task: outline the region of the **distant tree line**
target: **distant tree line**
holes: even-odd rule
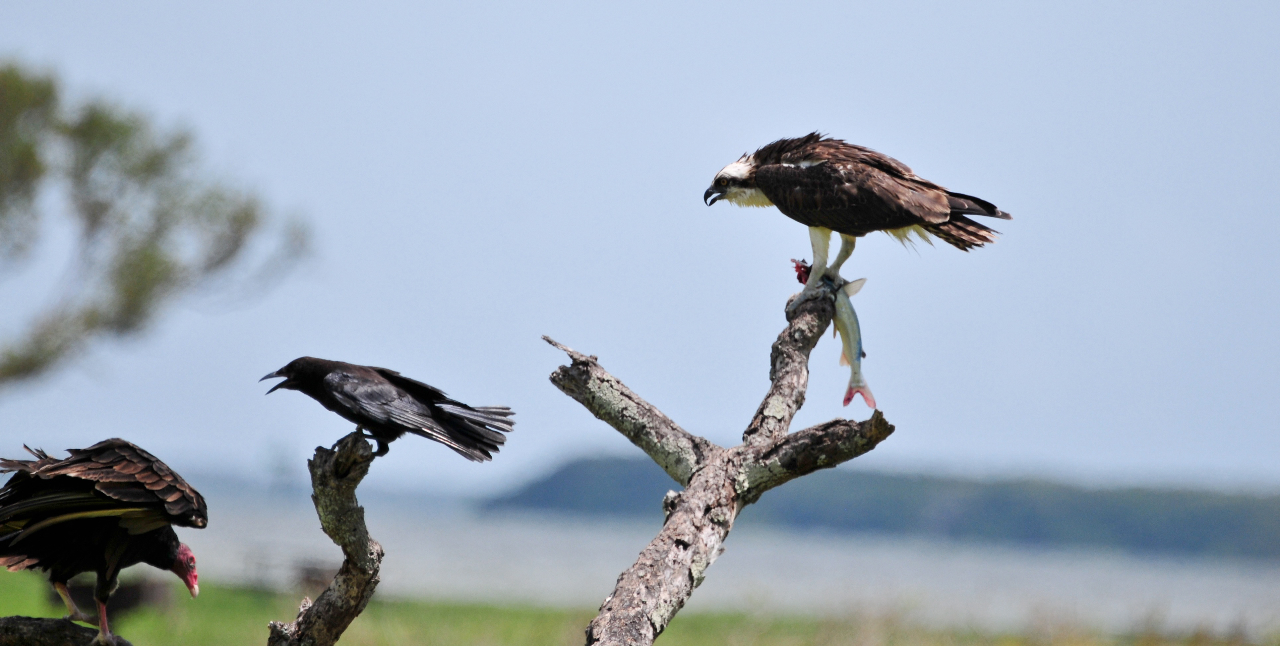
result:
[[[795,528],[847,532],[864,532],[1034,546],[1069,546],[1114,549],[1137,553],[1169,553],[1274,559],[1280,557],[1280,497],[1203,491],[1142,488],[1093,489],[1035,480],[986,481],[971,479],[895,474],[841,469],[816,473],[765,494],[759,501],[742,512],[754,521]],[[647,460],[604,458],[575,461],[515,492],[485,502],[486,510],[530,509],[583,514],[663,518],[653,498],[676,486],[663,471]]]

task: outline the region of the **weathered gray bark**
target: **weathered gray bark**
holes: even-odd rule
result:
[[[383,554],[382,547],[369,536],[364,519],[364,511],[356,499],[355,489],[367,474],[374,452],[360,432],[355,432],[341,439],[332,450],[317,446],[314,459],[308,461],[314,493],[312,497],[324,532],[343,550],[345,560],[330,586],[313,602],[304,597],[297,619],[293,623],[271,622],[268,646],[329,646],[335,643],[350,624],[365,608],[379,581],[379,569]]]
[[[808,380],[808,356],[834,316],[833,287],[825,283],[819,296],[802,303],[788,319],[788,325],[773,345],[771,359],[771,387],[737,446],[727,449],[686,431],[603,369],[595,356],[584,355],[545,337],[548,343],[568,353],[572,364],[553,371],[551,382],[642,449],[686,489],[668,493],[662,504],[667,515],[662,530],[618,579],[617,585],[585,632],[587,645],[628,646],[652,644],[703,580],[707,569],[722,551],[722,546],[741,507],[756,501],[765,491],[818,469],[830,468],[871,450],[894,431],[878,410],[865,423],[837,419],[788,435],[792,418],[803,404]]]
[[[66,619],[35,618],[18,616],[0,617],[0,646],[89,646],[98,634],[98,630],[83,626]],[[131,646],[130,642],[115,635],[115,646]]]

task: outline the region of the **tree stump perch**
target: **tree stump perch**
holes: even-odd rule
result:
[[[662,529],[641,553],[633,565],[623,572],[586,631],[587,646],[631,646],[652,644],[705,578],[706,572],[718,555],[738,513],[768,490],[819,469],[830,468],[868,452],[895,430],[878,410],[864,423],[837,419],[789,434],[791,421],[804,402],[808,379],[808,357],[834,316],[834,286],[824,282],[818,296],[805,301],[788,318],[788,324],[772,346],[769,390],[743,435],[743,444],[727,449],[688,432],[600,367],[597,357],[581,354],[545,336],[545,341],[568,354],[572,364],[560,367],[549,377],[553,384],[641,448],[685,490],[668,492],[662,503],[666,517]]]
[[[368,535],[363,512],[355,496],[356,487],[367,474],[373,458],[373,451],[359,430],[344,437],[331,449],[317,447],[314,457],[308,463],[314,492],[312,496],[323,530],[342,550],[345,558],[341,567],[328,587],[314,602],[307,598],[303,599],[297,619],[293,623],[271,622],[268,646],[330,646],[336,643],[348,626],[366,607],[379,581],[380,564],[384,554],[382,547]]]

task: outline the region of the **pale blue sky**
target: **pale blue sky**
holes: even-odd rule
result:
[[[703,205],[700,196],[717,170],[747,149],[815,129],[886,152],[947,187],[986,198],[1015,215],[999,244],[967,254],[943,247],[905,250],[882,234],[867,238],[844,271],[869,282],[855,300],[868,350],[863,372],[898,433],[860,463],[873,467],[1066,477],[1093,482],[1153,482],[1280,488],[1279,377],[1280,261],[1273,246],[1280,144],[1280,9],[1273,3],[992,3],[632,4],[420,4],[7,2],[0,10],[0,55],[58,72],[73,96],[105,96],[195,132],[209,166],[221,176],[261,192],[278,211],[306,213],[315,224],[315,256],[267,299],[236,310],[192,302],[178,306],[144,340],[107,345],[51,378],[0,395],[0,454],[17,454],[23,442],[58,450],[118,435],[135,440],[186,474],[223,469],[250,475],[283,454],[301,459],[351,426],[296,392],[263,397],[257,378],[303,353],[395,368],[473,404],[509,404],[519,412],[517,431],[495,463],[477,467],[426,441],[403,440],[374,471],[379,486],[455,492],[501,490],[581,453],[636,451],[546,381],[562,357],[538,339],[544,333],[587,353],[690,430],[734,444],[767,387],[769,345],[783,326],[783,301],[797,289],[788,259],[810,255],[806,230],[775,211]],[[839,406],[847,375],[829,338],[814,351],[810,394],[796,426],[869,413],[861,404]],[[13,330],[39,293],[13,278],[0,283],[0,329]]]

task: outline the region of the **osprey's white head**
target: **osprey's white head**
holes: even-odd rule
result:
[[[704,194],[704,202],[709,206],[722,199],[739,206],[769,207],[774,205],[755,185],[755,172],[756,166],[754,158],[749,155],[744,154],[740,159],[728,165],[717,173],[710,188]]]

